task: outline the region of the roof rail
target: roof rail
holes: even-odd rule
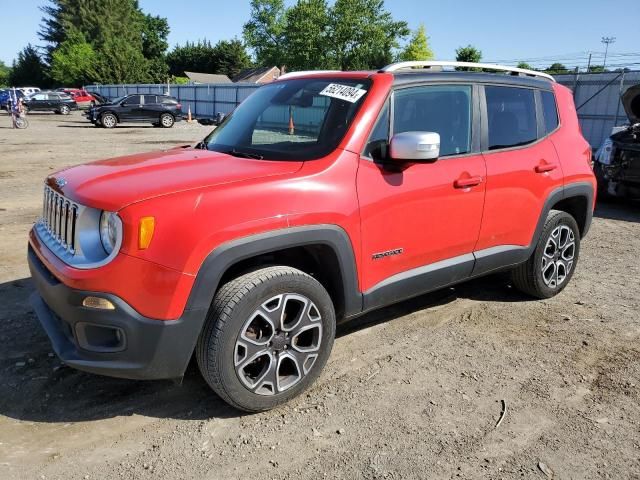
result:
[[[419,68],[430,69],[436,67],[455,67],[478,68],[488,70],[503,71],[508,72],[514,75],[523,75],[543,78],[555,82],[555,79],[550,75],[542,72],[495,64],[476,63],[472,62],[444,61],[407,61],[390,64],[381,69],[380,72],[394,72],[406,69]]]
[[[339,70],[309,70],[307,71],[298,71],[286,73],[278,77],[278,80],[282,79],[286,79],[295,78],[299,76],[303,76],[313,74],[318,74],[335,73],[342,72]]]

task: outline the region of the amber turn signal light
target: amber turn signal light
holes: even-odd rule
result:
[[[141,217],[139,224],[138,247],[140,249],[147,249],[149,246],[153,237],[154,232],[155,228],[155,218],[150,216],[146,217]]]
[[[112,302],[106,299],[99,297],[92,296],[88,296],[83,299],[82,305],[89,308],[105,310],[114,310],[115,308]]]

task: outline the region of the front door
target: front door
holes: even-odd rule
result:
[[[138,120],[141,114],[142,106],[142,100],[141,95],[131,95],[126,99],[122,102],[121,107],[119,114],[121,121],[125,121]]]
[[[49,109],[49,104],[48,95],[45,93],[38,93],[31,97],[29,104],[29,110],[34,111],[40,111]]]
[[[365,309],[399,300],[464,279],[471,274],[474,261],[473,252],[479,235],[484,203],[486,170],[480,147],[478,86],[453,84],[449,85],[428,85],[397,89],[380,116],[360,161],[357,184],[361,213],[363,267],[360,280],[365,296]],[[387,142],[390,135],[409,131],[436,132],[441,136],[440,159],[431,163],[402,163],[388,158]]]

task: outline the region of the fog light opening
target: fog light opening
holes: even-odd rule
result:
[[[82,304],[84,307],[105,310],[115,310],[114,304],[110,301],[106,299],[98,297],[93,296],[89,296],[84,298]]]

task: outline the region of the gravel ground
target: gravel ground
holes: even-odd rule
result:
[[[627,202],[599,204],[590,234],[583,243],[579,267],[570,285],[557,298],[534,302],[515,291],[504,274],[485,278],[374,312],[339,330],[330,362],[317,383],[305,395],[276,410],[254,415],[239,414],[214,397],[192,364],[181,386],[171,382],[139,382],[98,377],[61,366],[27,302],[32,288],[26,264],[26,236],[41,207],[42,179],[50,172],[66,166],[100,158],[198,142],[210,129],[184,122],[169,130],[138,126],[108,131],[92,127],[77,112],[70,116],[32,115],[29,130],[10,130],[6,114],[0,119],[0,322],[0,479],[226,479],[241,478],[264,479],[372,479],[477,478],[640,479],[640,260],[640,205]]]

